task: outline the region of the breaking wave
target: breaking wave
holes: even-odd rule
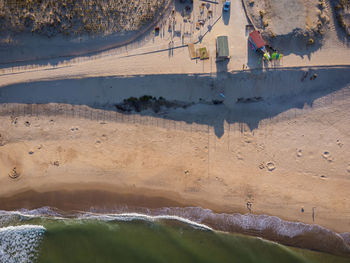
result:
[[[11,226],[0,228],[0,262],[13,263],[30,263],[34,262],[38,254],[38,249],[44,233],[46,229],[42,226],[34,225],[21,225],[19,226]]]
[[[292,222],[283,220],[275,216],[247,214],[244,215],[236,213],[231,214],[223,213],[215,213],[211,210],[198,207],[189,207],[181,208],[175,207],[156,209],[138,208],[122,207],[112,211],[92,210],[87,212],[85,211],[63,212],[53,208],[48,207],[45,207],[33,210],[7,211],[0,211],[0,227],[5,226],[16,220],[21,220],[35,218],[41,218],[62,219],[71,218],[81,220],[121,221],[143,220],[150,221],[160,221],[166,223],[170,221],[177,221],[198,229],[209,231],[220,231],[246,234],[260,237],[286,245],[316,250],[336,254],[345,254],[350,255],[350,233],[338,233],[314,224],[312,225],[299,222]]]

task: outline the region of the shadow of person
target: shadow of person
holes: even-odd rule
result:
[[[218,119],[212,124],[214,128],[214,132],[217,138],[221,138],[224,134],[225,133],[224,124],[225,120],[224,116],[218,116]]]

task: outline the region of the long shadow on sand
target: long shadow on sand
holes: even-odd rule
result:
[[[208,75],[187,75],[181,74],[120,77],[101,77],[78,79],[71,79],[23,83],[0,87],[0,104],[11,103],[34,104],[61,103],[75,105],[86,105],[94,109],[101,109],[113,112],[117,112],[115,105],[127,98],[148,95],[157,97],[161,96],[167,100],[188,103],[189,107],[168,108],[157,114],[150,110],[139,112],[128,113],[128,115],[152,116],[156,118],[194,123],[214,128],[216,136],[221,137],[224,133],[224,122],[231,124],[236,123],[249,125],[250,130],[256,129],[262,120],[269,119],[288,111],[288,114],[294,114],[292,109],[301,109],[308,105],[312,106],[315,100],[348,86],[350,82],[350,66],[333,67],[297,68],[244,71],[232,73],[224,72],[212,77]],[[213,101],[222,101],[222,104],[214,104]],[[316,75],[316,79],[309,79]],[[323,103],[328,103],[325,99]]]

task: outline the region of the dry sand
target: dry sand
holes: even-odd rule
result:
[[[276,2],[268,0],[260,1],[245,1],[248,11],[254,23],[260,30],[273,32],[276,36],[292,34],[303,34],[305,33],[310,34],[312,30],[317,29],[318,23],[320,23],[320,29],[323,25],[321,19],[321,15],[325,15],[326,11],[324,11],[325,7],[320,7],[318,0],[309,0],[305,1],[299,0],[283,0]]]

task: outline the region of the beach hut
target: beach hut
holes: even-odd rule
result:
[[[225,59],[229,58],[229,54],[228,37],[226,36],[218,36],[216,40],[216,54],[218,59]]]
[[[263,39],[259,31],[255,30],[249,34],[248,43],[249,41],[249,46],[256,52],[262,51],[264,54],[266,49],[265,50],[266,43]]]
[[[270,54],[265,47],[267,44],[262,37],[259,31],[255,30],[249,34],[248,43],[249,41],[249,46],[256,52],[263,56],[263,59],[270,62],[271,58]]]

